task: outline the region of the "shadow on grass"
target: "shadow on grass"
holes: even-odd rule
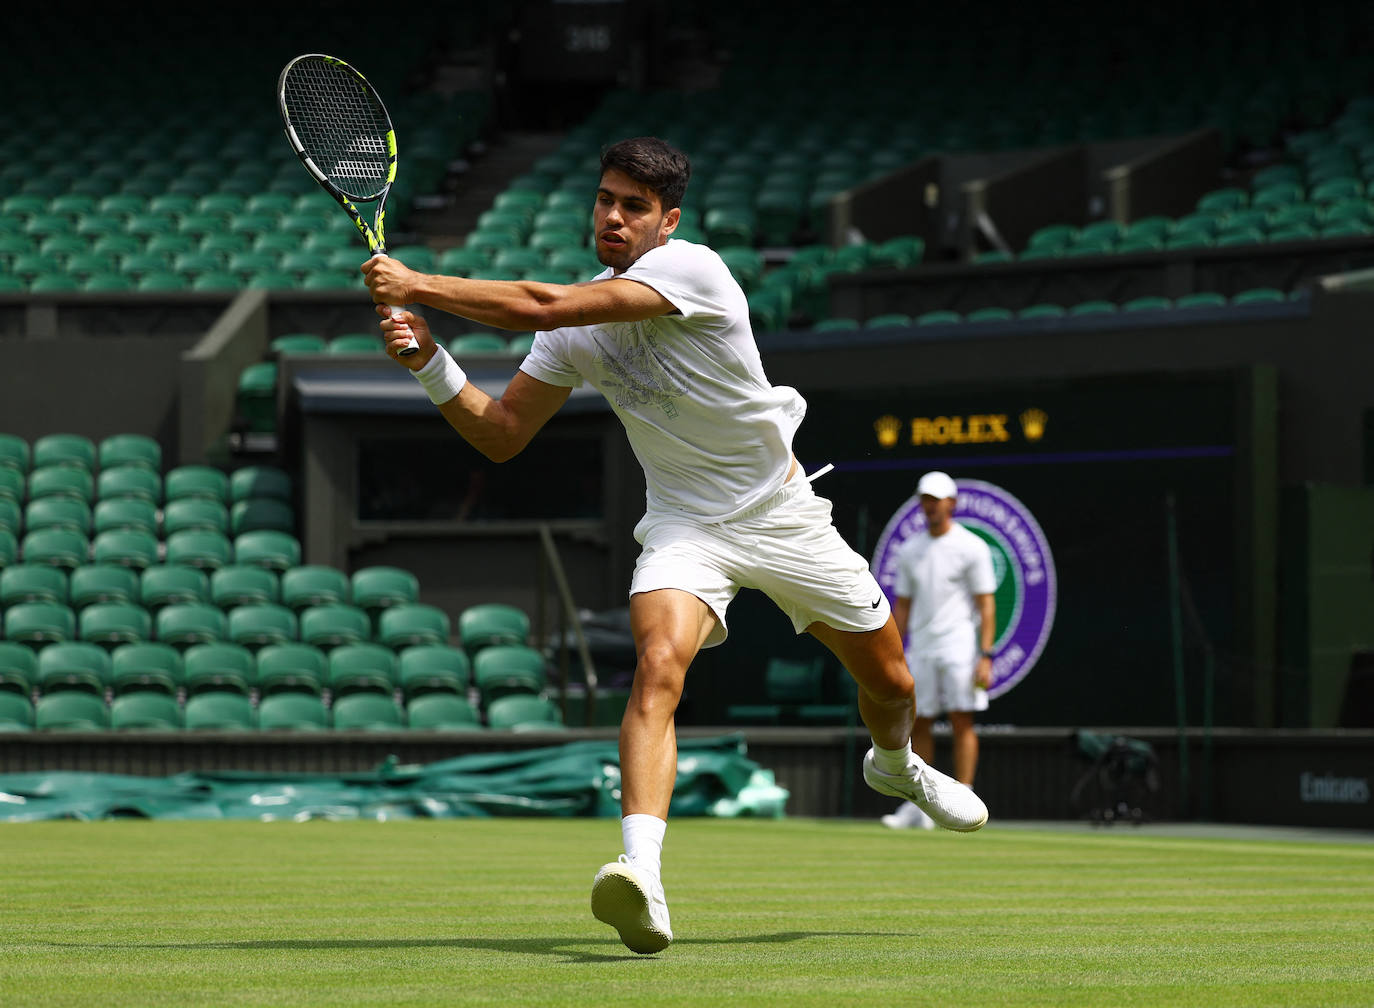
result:
[[[104,943],[94,942],[45,942],[50,947],[82,949],[197,951],[209,950],[278,951],[378,950],[391,949],[448,948],[557,957],[568,963],[592,963],[655,958],[618,950],[614,954],[589,952],[580,947],[593,939],[557,938],[501,938],[454,937],[446,938],[346,939],[322,938],[195,942]],[[690,938],[674,940],[676,946],[699,945],[783,944],[817,938],[874,937],[877,932],[793,931],[755,935],[730,935],[717,938]],[[884,933],[886,937],[915,938],[916,933]]]

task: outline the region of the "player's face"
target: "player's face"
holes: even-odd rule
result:
[[[956,503],[955,498],[938,498],[928,494],[923,494],[920,498],[920,505],[927,522],[927,526],[932,532],[939,533],[947,528],[952,518]]]
[[[677,224],[680,214],[678,207],[664,213],[659,197],[652,190],[619,171],[612,169],[603,174],[598,190],[593,215],[598,260],[618,273],[624,271],[646,252],[665,243]]]

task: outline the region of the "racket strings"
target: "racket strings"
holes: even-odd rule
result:
[[[322,60],[303,60],[293,66],[284,83],[284,98],[291,123],[305,152],[320,170],[353,198],[374,199],[388,180],[391,158],[387,137],[391,129],[386,113],[367,85],[353,74]]]

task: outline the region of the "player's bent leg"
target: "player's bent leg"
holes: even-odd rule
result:
[[[863,760],[864,781],[877,792],[911,801],[941,827],[962,832],[976,831],[986,823],[989,814],[981,799],[958,781],[936,770],[909,749],[914,716],[913,683],[903,655],[900,636],[891,617],[883,628],[865,633],[842,632],[823,624],[814,624],[807,629],[836,654],[860,686],[860,710],[877,746],[892,750],[904,749],[910,754],[904,767],[879,767],[872,749]]]
[[[914,712],[912,698],[913,682],[903,654],[901,640],[894,621],[889,617],[887,623],[877,630],[860,632],[839,630],[820,622],[812,623],[806,629],[833,653],[854,679],[859,688],[858,702],[861,716],[876,744],[889,749],[901,749],[909,743]]]

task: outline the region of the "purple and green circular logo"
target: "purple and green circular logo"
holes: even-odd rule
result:
[[[983,481],[956,479],[957,496],[954,519],[989,544],[998,585],[994,596],[997,625],[992,683],[987,694],[995,698],[1011,689],[1030,672],[1042,652],[1052,629],[1057,600],[1056,575],[1050,547],[1038,523],[1022,502],[1001,487]],[[895,598],[897,549],[909,538],[925,530],[925,518],[915,494],[897,509],[880,535],[870,568],[889,599]]]

